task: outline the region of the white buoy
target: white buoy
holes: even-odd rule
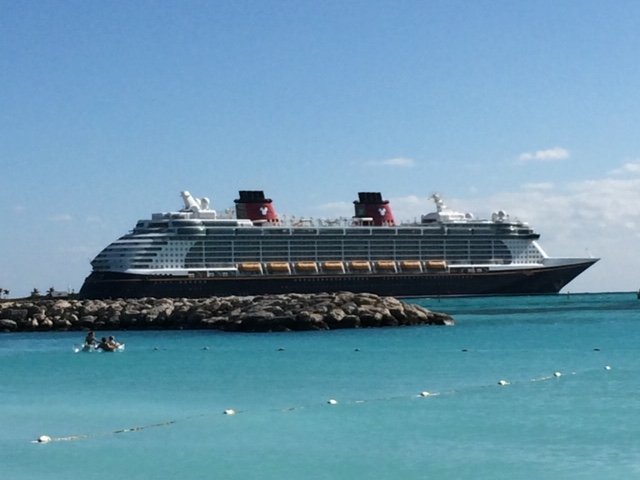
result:
[[[499,380],[498,383],[498,385],[503,386],[509,385],[509,382],[505,380]]]
[[[611,370],[611,366],[608,365],[603,368],[606,370]]]
[[[233,409],[226,409],[225,411],[224,409],[224,414],[227,415],[235,415],[236,413],[237,412]]]
[[[420,391],[420,396],[422,397],[426,397],[431,395],[430,392],[426,391],[422,391],[421,393]]]
[[[556,377],[560,377],[562,375],[561,372],[557,371],[552,374]]]
[[[50,436],[46,435],[41,435],[37,440],[38,443],[48,443],[52,441],[52,439]]]
[[[337,405],[338,403],[338,401],[334,399],[329,399],[327,402],[328,404],[333,405]]]

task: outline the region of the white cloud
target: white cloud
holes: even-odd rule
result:
[[[550,190],[554,188],[554,184],[551,182],[540,182],[538,183],[531,183],[525,184],[524,183],[523,188],[529,190]]]
[[[413,167],[416,163],[414,159],[403,157],[397,157],[393,158],[381,160],[367,162],[368,165],[380,166],[401,167]]]
[[[611,175],[640,175],[640,160],[629,162],[625,163],[622,167],[615,169],[610,172]]]
[[[556,147],[545,150],[540,150],[533,152],[525,152],[519,155],[518,158],[519,163],[534,162],[544,162],[559,161],[567,159],[570,157],[570,151],[561,147]]]

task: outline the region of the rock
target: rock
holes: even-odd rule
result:
[[[328,330],[329,326],[324,322],[324,317],[322,314],[314,313],[305,310],[300,312],[296,315],[295,320],[296,325],[300,325],[302,330]]]
[[[434,312],[430,312],[430,321],[432,325],[449,326],[453,326],[455,323],[452,317],[446,313]]]
[[[96,316],[92,315],[84,315],[86,316],[82,316],[79,320],[82,327],[89,328],[93,328],[95,322],[97,318]],[[69,318],[69,321],[71,321],[71,318]]]
[[[47,318],[45,318],[40,321],[39,320],[39,325],[42,330],[49,330],[53,327],[54,323],[51,319]]]
[[[61,330],[174,329],[186,328],[257,332],[296,330],[320,330],[349,328],[418,325],[453,325],[453,320],[449,315],[430,311],[420,306],[406,303],[392,297],[382,297],[367,293],[340,292],[336,293],[264,295],[259,296],[188,299],[153,298],[104,300],[57,300],[45,299],[0,303],[0,328],[6,331]]]
[[[349,301],[342,304],[342,310],[347,314],[355,314],[358,310],[358,305],[351,301]]]
[[[53,322],[53,326],[54,324],[56,330],[63,331],[69,330],[73,328],[73,327],[72,323],[68,320],[60,318],[54,318]]]
[[[121,321],[126,322],[135,322],[141,315],[141,311],[135,308],[127,308],[120,314]]]
[[[210,329],[221,329],[227,322],[227,317],[211,317],[201,320],[200,325],[201,328]]]
[[[192,309],[188,314],[187,319],[189,323],[198,323],[202,320],[209,317],[210,315],[208,311],[206,309],[202,308]]]
[[[10,308],[3,311],[3,317],[10,320],[17,322],[25,320],[28,318],[28,309],[24,308]]]
[[[62,299],[56,301],[49,307],[48,312],[52,315],[57,315],[62,316],[66,310],[72,309],[72,305],[69,301]]]
[[[17,330],[18,325],[16,321],[11,319],[6,318],[2,318],[1,320],[0,318],[0,330],[9,332]]]
[[[324,316],[324,320],[330,328],[347,328],[344,326],[342,326],[342,321],[347,315],[342,309],[338,308],[333,308]]]
[[[361,327],[361,323],[360,318],[356,315],[345,315],[342,319],[337,325],[331,328],[357,328]]]

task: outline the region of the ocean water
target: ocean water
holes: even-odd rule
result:
[[[537,479],[640,479],[640,302],[634,293],[499,297],[411,300],[433,310],[451,313],[457,322],[454,327],[412,327],[314,332],[247,334],[200,331],[158,332],[114,332],[127,346],[122,353],[74,353],[72,347],[83,340],[80,333],[0,334],[0,479],[102,479],[106,476],[127,479]],[[41,434],[51,436],[51,443],[34,443]]]

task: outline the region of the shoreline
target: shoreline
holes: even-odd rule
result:
[[[29,299],[0,302],[0,332],[72,331],[93,330],[97,331],[140,330],[173,330],[188,329],[219,330],[233,332],[276,332],[425,325],[454,325],[454,320],[448,314],[432,311],[420,306],[406,303],[393,297],[385,297],[367,293],[338,292],[333,293],[216,297],[195,299],[179,298],[153,298],[98,300],[60,299]]]

